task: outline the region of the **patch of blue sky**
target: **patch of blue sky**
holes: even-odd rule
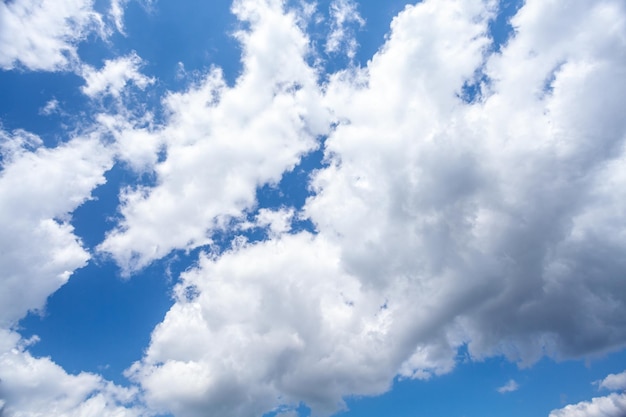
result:
[[[222,68],[227,83],[232,86],[241,72],[241,50],[239,42],[232,35],[237,29],[238,22],[230,10],[232,1],[222,0],[208,2],[195,0],[182,2],[168,1],[155,2],[148,8],[137,2],[130,2],[125,9],[125,35],[115,34],[115,47],[128,51],[134,51],[147,63],[143,71],[152,76],[156,76],[163,87],[172,90],[177,90],[185,87],[190,79],[184,77],[185,73],[192,78],[195,73],[204,73],[214,66]]]
[[[0,102],[0,125],[6,131],[10,132],[16,129],[25,129],[32,133],[39,135],[47,147],[53,147],[68,140],[66,126],[73,126],[80,121],[88,106],[88,99],[80,92],[80,88],[83,84],[83,79],[71,72],[52,73],[44,72],[19,71],[0,71],[0,96],[4,97]],[[46,104],[55,102],[50,107],[46,111]]]
[[[163,318],[172,303],[171,293],[172,281],[163,271],[165,261],[156,262],[129,280],[120,279],[117,267],[111,262],[96,261],[75,272],[69,282],[49,297],[45,310],[41,313],[31,313],[19,323],[20,333],[26,337],[37,334],[41,340],[28,349],[36,356],[48,356],[70,373],[85,371],[97,373],[120,385],[128,385],[129,381],[123,376],[123,372],[135,361],[140,360],[145,348],[149,344],[151,331]]]
[[[258,188],[256,196],[258,205],[257,208],[265,208],[274,210],[291,207],[297,210],[301,210],[306,202],[306,199],[312,195],[312,191],[309,186],[310,184],[310,177],[314,171],[325,166],[323,150],[320,148],[302,156],[299,164],[295,166],[292,170],[284,173],[279,184],[266,184]],[[320,137],[320,143],[323,147],[323,141]]]
[[[504,0],[499,3],[498,13],[497,13],[496,18],[489,22],[489,26],[490,34],[493,40],[492,49],[498,53],[501,49],[514,34],[514,29],[510,21],[511,19],[524,4],[524,0]]]
[[[514,417],[547,416],[550,411],[603,394],[593,382],[604,378],[607,374],[623,367],[626,362],[626,352],[620,352],[585,361],[574,360],[559,362],[545,358],[530,367],[522,368],[502,357],[489,358],[483,361],[461,360],[451,373],[425,380],[395,380],[393,387],[388,393],[378,397],[357,397],[346,400],[350,410],[338,415],[344,417],[377,416],[387,415],[391,409],[394,417],[498,417],[504,415]],[[498,393],[498,389],[512,379],[518,384],[518,388],[511,392]]]

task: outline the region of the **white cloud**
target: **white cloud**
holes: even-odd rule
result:
[[[51,99],[41,108],[39,112],[40,114],[48,116],[53,114],[59,112],[59,103],[57,99]]]
[[[129,55],[110,60],[106,60],[102,69],[97,70],[85,64],[81,71],[86,83],[81,89],[84,94],[92,98],[106,95],[110,95],[117,98],[122,92],[130,81],[137,87],[142,90],[155,82],[155,79],[143,75],[139,70],[143,62],[135,52]]]
[[[504,385],[498,388],[497,389],[498,392],[502,394],[516,391],[520,388],[518,384],[515,380],[511,379]]]
[[[621,417],[626,415],[626,394],[611,394],[610,396],[594,398],[589,402],[583,402],[573,405],[569,405],[564,408],[559,410],[555,410],[550,413],[550,417]]]
[[[549,417],[620,417],[626,414],[626,394],[618,394],[614,393],[607,396],[594,398],[590,401],[584,401],[577,404],[569,405],[562,409],[552,411]],[[598,384],[599,388],[615,391],[620,390],[626,390],[626,371],[619,374],[610,374],[601,381],[594,382],[594,384]]]
[[[115,139],[114,143],[109,145],[110,148],[115,150],[116,158],[127,165],[132,169],[139,173],[151,172],[159,157],[159,153],[163,148],[163,139],[158,135],[154,133],[153,115],[147,112],[143,117],[137,118],[132,115],[122,106],[118,106],[119,113],[103,113],[96,116],[97,123],[100,128]]]
[[[145,355],[127,374],[143,388],[148,406],[184,417],[214,415],[228,417],[256,415],[305,402],[322,416],[343,408],[345,395],[376,395],[388,389],[396,376],[425,379],[453,370],[458,347],[466,343],[473,358],[503,354],[525,366],[542,356],[575,357],[619,348],[626,345],[624,283],[626,172],[626,123],[620,110],[626,107],[625,5],[618,1],[527,1],[513,21],[517,35],[497,54],[490,55],[487,29],[495,4],[478,0],[428,0],[407,8],[395,18],[387,42],[366,66],[335,74],[327,85],[319,86],[316,71],[307,64],[308,42],[294,13],[286,13],[280,0],[236,1],[232,9],[251,29],[237,34],[242,43],[244,72],[233,87],[227,86],[217,68],[186,92],[169,94],[164,101],[169,114],[163,126],[155,126],[149,115],[138,121],[121,114],[99,115],[100,126],[114,134],[115,144],[107,149],[95,137],[77,138],[54,149],[43,148],[38,137],[23,132],[3,133],[0,199],[0,225],[7,233],[0,240],[0,322],[8,327],[30,310],[42,308],[48,295],[89,259],[67,219],[88,197],[112,163],[112,153],[138,171],[155,173],[156,185],[122,190],[121,221],[100,246],[129,274],[176,249],[190,249],[211,243],[211,233],[243,220],[256,205],[255,192],[259,185],[276,182],[317,144],[315,136],[325,132],[326,166],[312,175],[314,195],[308,199],[304,212],[260,210],[253,227],[268,227],[269,240],[251,245],[240,239],[226,253],[202,255],[197,266],[182,275],[173,307],[154,331]],[[44,403],[56,404],[61,413],[77,415],[93,405],[93,414],[134,413],[124,407],[135,393],[114,388],[93,374],[68,375],[48,359],[36,359],[27,353],[16,335],[5,331],[0,367],[4,413],[39,412]],[[134,55],[107,62],[101,71],[87,68],[85,94],[119,96],[129,80],[144,88],[152,81],[139,73],[140,58]],[[66,68],[81,36],[65,39],[39,62],[5,53],[5,68],[19,62],[33,69]],[[624,396],[615,394],[552,412],[552,417],[624,413]],[[462,102],[463,89],[483,69],[491,81],[473,103]],[[289,234],[292,216],[309,216],[319,234]],[[3,19],[24,1],[1,5]],[[621,386],[617,375],[601,384]],[[517,384],[511,381],[499,390],[513,390]]]
[[[124,8],[129,0],[111,0],[111,3],[109,11],[109,16],[113,21],[118,32],[125,34],[124,27],[124,20],[123,22],[124,14]]]
[[[0,176],[0,228],[3,232],[0,238],[0,354],[0,414],[7,417],[46,416],[70,417],[110,415],[120,417],[134,417],[147,414],[142,408],[131,405],[138,400],[137,388],[122,388],[104,380],[100,376],[84,372],[77,375],[69,375],[49,358],[35,358],[27,350],[28,346],[39,341],[38,336],[26,341],[10,329],[29,311],[42,309],[48,296],[53,293],[67,281],[75,269],[85,266],[91,255],[83,248],[69,221],[73,210],[89,198],[92,190],[105,181],[104,174],[113,164],[113,153],[101,144],[95,132],[92,136],[76,137],[54,148],[45,148],[40,138],[23,130],[9,134],[0,130],[0,149],[2,157],[2,170]]]
[[[306,63],[305,57],[308,52],[307,40],[296,24],[297,17],[293,13],[283,14],[280,2],[257,1],[253,2],[235,2],[233,8],[239,19],[251,23],[251,31],[236,34],[243,44],[244,71],[234,87],[226,87],[219,70],[214,69],[197,85],[182,93],[173,93],[166,97],[165,103],[169,116],[165,126],[152,132],[164,146],[165,159],[153,165],[157,186],[149,188],[133,188],[123,190],[121,212],[123,219],[118,228],[109,233],[99,249],[112,255],[126,273],[137,270],[177,248],[187,249],[211,243],[211,232],[229,225],[230,219],[237,219],[254,206],[256,188],[263,183],[278,183],[284,171],[291,169],[297,164],[301,155],[316,147],[315,137],[327,127],[326,114],[320,106],[315,73]]]
[[[456,364],[455,358],[456,346],[449,347],[451,341],[444,338],[440,341],[430,341],[427,343],[420,343],[415,349],[411,356],[401,364],[398,373],[401,377],[413,379],[428,380],[434,376],[443,375],[453,370]]]
[[[258,214],[256,217],[254,227],[266,228],[268,229],[270,237],[277,237],[291,230],[291,225],[294,215],[294,210],[284,208],[279,210],[260,209]]]
[[[386,391],[396,376],[425,379],[453,370],[458,348],[466,343],[473,359],[502,354],[524,366],[546,355],[571,358],[618,349],[626,345],[623,253],[626,248],[626,215],[622,209],[626,196],[626,121],[620,112],[626,105],[625,7],[621,1],[527,1],[513,21],[517,35],[495,55],[489,52],[488,25],[496,3],[477,0],[425,1],[408,7],[394,19],[388,41],[366,66],[335,74],[320,93],[336,124],[324,143],[327,165],[314,173],[311,184],[315,195],[309,198],[302,213],[314,222],[318,235],[277,233],[267,241],[250,245],[240,240],[230,252],[201,256],[198,267],[183,274],[174,305],[154,332],[145,357],[128,372],[145,389],[148,405],[186,417],[213,414],[227,417],[259,414],[304,401],[322,416],[342,409],[344,395],[372,395]],[[309,72],[301,60],[306,42],[276,2],[237,2],[238,17],[252,20],[252,33],[244,37],[246,72],[233,89],[226,88],[216,72],[189,92],[168,98],[172,116],[162,135],[167,138],[168,160],[156,164],[157,187],[125,192],[124,222],[102,244],[128,272],[179,247],[191,248],[208,242],[222,215],[235,218],[254,205],[254,185],[277,180],[311,145],[309,136],[269,170],[250,169],[249,154],[262,166],[268,151],[284,146],[282,131],[299,138],[303,125],[262,130],[264,151],[248,151],[256,142],[239,140],[260,131],[238,128],[259,115],[272,118],[278,97],[290,104],[280,108],[280,120],[309,115],[288,111],[303,102],[289,94],[268,95],[264,88],[279,86],[273,74]],[[471,104],[462,100],[464,86],[475,81],[483,69],[491,81]],[[621,405],[622,397],[612,396],[568,409]],[[313,78],[305,78],[299,91],[314,103]],[[283,35],[298,40],[296,49],[263,47],[280,44]],[[246,156],[231,157],[222,136]],[[287,49],[291,60],[282,62],[274,53]],[[221,197],[215,207],[208,195]],[[226,135],[224,126],[241,134]]]
[[[349,58],[354,58],[358,44],[348,24],[356,24],[360,27],[365,26],[365,21],[360,15],[357,9],[359,5],[352,0],[333,0],[330,6],[331,27],[331,31],[328,36],[326,41],[325,48],[326,53],[337,53],[343,50]]]
[[[327,415],[342,407],[342,396],[349,394],[375,394],[385,391],[394,372],[395,350],[389,333],[387,310],[381,309],[385,295],[361,292],[357,279],[338,269],[338,252],[328,242],[306,233],[281,237],[254,245],[237,246],[220,257],[202,256],[198,267],[182,275],[182,281],[175,289],[176,303],[153,333],[145,358],[131,368],[130,376],[144,388],[148,405],[159,411],[168,410],[181,417],[210,415],[233,416],[260,415],[284,403],[296,406],[302,399],[314,408],[315,413]]]
[[[130,405],[137,399],[137,388],[124,388],[105,381],[99,376],[84,372],[77,375],[70,375],[48,358],[36,358],[20,347],[19,335],[0,328],[0,338],[3,342],[0,348],[0,394],[2,398],[0,405],[0,412],[7,417],[46,416],[57,417],[101,416],[132,417],[146,415],[141,408],[135,408]]]
[[[66,282],[74,270],[85,265],[90,256],[81,245],[79,238],[73,234],[73,228],[69,222],[71,212],[89,198],[94,187],[105,182],[103,174],[112,166],[112,154],[94,137],[78,137],[55,148],[44,148],[37,136],[20,131],[10,134],[0,131],[0,141],[2,153],[2,169],[0,177],[0,228],[3,232],[0,238],[0,313],[0,328],[14,324],[30,310],[38,310],[44,306],[46,298]]]
[[[618,374],[610,374],[599,383],[599,387],[602,388],[614,391],[621,390],[626,390],[626,371]]]
[[[488,13],[482,2],[448,2],[446,6],[428,1],[406,9],[393,21],[391,38],[364,70],[337,74],[328,87],[326,97],[340,124],[326,141],[326,154],[331,166],[316,173],[312,184],[318,194],[307,202],[306,211],[323,235],[333,236],[342,249],[342,264],[366,285],[386,289],[408,279],[415,288],[437,288],[434,315],[448,326],[460,326],[460,339],[469,342],[470,354],[480,357],[501,353],[528,365],[544,354],[571,357],[617,348],[626,344],[626,333],[619,324],[626,310],[622,281],[618,279],[626,267],[618,255],[626,246],[620,230],[625,229],[626,219],[618,208],[623,198],[625,121],[617,109],[624,107],[625,85],[621,81],[626,59],[610,51],[623,50],[625,11],[621,2],[577,2],[567,14],[556,3],[528,1],[514,20],[518,33],[500,53],[485,57],[484,21]],[[456,97],[483,64],[493,81],[482,99],[469,105]],[[561,31],[549,43],[530,34],[543,32],[555,35],[548,27],[563,20],[571,32]],[[547,79],[553,78],[551,91],[543,91]]]
[[[102,16],[93,10],[93,0],[65,0],[61,2],[52,0],[16,0],[0,2],[0,68],[9,69],[22,66],[31,70],[42,70],[51,71],[72,69],[78,62],[77,45],[91,33],[95,33],[102,37],[106,36]]]

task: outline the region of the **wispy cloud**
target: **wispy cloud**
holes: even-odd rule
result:
[[[498,388],[497,389],[498,392],[502,394],[516,391],[520,388],[518,384],[515,380],[511,379],[506,383],[506,384]]]
[[[359,27],[365,26],[365,21],[358,12],[358,4],[352,0],[333,0],[330,6],[331,30],[327,38],[325,49],[327,53],[336,53],[342,51],[350,58],[354,58],[358,45],[354,35],[354,31],[350,24],[355,24]]]

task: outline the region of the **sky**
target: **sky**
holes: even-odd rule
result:
[[[626,89],[626,4],[621,0],[427,0],[418,2],[358,0],[184,0],[3,0],[0,4],[0,416],[233,417],[527,417],[626,417]]]

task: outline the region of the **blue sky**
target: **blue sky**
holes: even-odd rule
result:
[[[621,0],[426,0],[421,2],[236,0],[215,2],[152,0],[13,0],[0,3],[0,369],[0,416],[205,416],[238,417],[375,416],[476,417],[480,416],[619,417],[626,415],[626,210],[626,119],[626,7]]]

